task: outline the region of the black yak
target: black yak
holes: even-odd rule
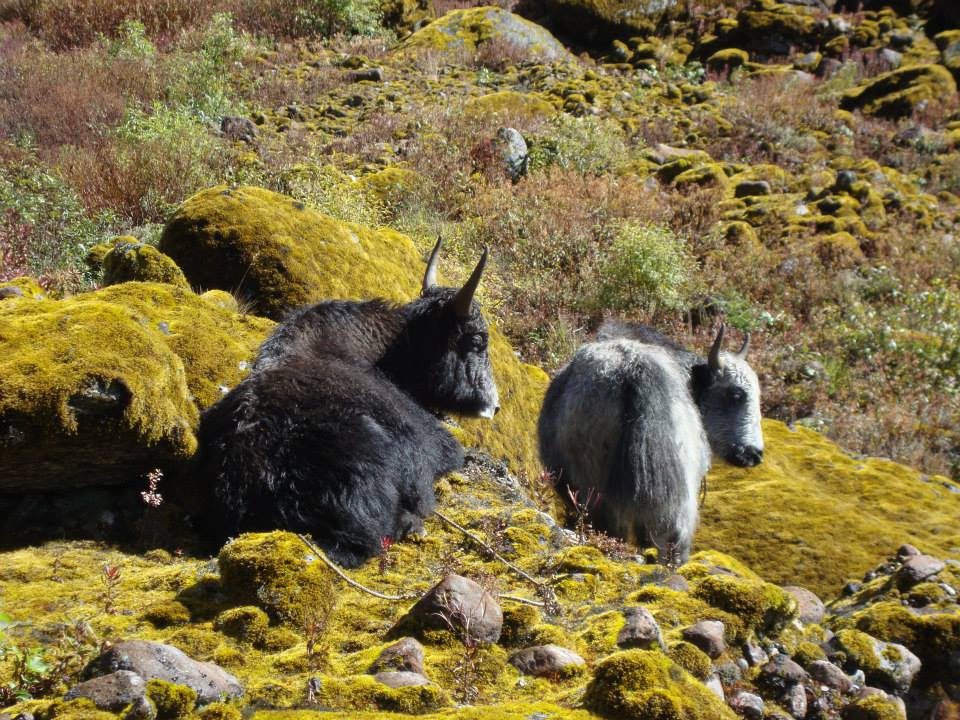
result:
[[[538,422],[541,461],[555,474],[558,485],[578,490],[596,489],[602,498],[592,513],[593,525],[609,534],[643,544],[652,543],[664,551],[663,557],[679,564],[688,558],[697,521],[699,488],[710,464],[711,450],[738,465],[751,466],[761,462],[763,451],[757,376],[744,359],[749,346],[749,335],[738,354],[721,352],[724,332],[722,325],[706,360],[646,327],[609,323],[602,327],[597,341],[583,346],[550,384]]]
[[[398,539],[422,529],[422,520],[435,508],[434,481],[464,463],[462,447],[428,409],[490,418],[500,408],[487,349],[487,326],[473,297],[487,261],[486,250],[466,284],[459,289],[436,286],[439,239],[428,262],[420,298],[399,307],[379,299],[362,302],[327,301],[299,310],[281,324],[263,345],[250,375],[202,416],[194,477],[211,489],[198,527],[213,549],[237,532],[282,529],[309,533],[334,561],[353,568],[380,552],[384,539]]]

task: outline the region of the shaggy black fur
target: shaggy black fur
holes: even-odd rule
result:
[[[202,416],[194,478],[209,489],[199,527],[211,551],[235,533],[280,528],[310,533],[335,562],[353,568],[380,552],[382,538],[398,539],[422,529],[422,520],[435,508],[434,480],[464,464],[462,448],[426,407],[469,415],[491,415],[499,402],[487,352],[487,327],[475,302],[464,318],[455,311],[455,289],[432,286],[411,303],[398,307],[382,301],[320,303],[292,314],[263,345],[251,375]]]

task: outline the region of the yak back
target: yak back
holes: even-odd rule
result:
[[[628,339],[663,348],[670,353],[676,362],[686,369],[690,369],[695,365],[704,363],[704,359],[675,341],[656,330],[646,325],[638,323],[629,323],[617,320],[606,320],[599,328],[597,335],[598,342],[620,339]]]
[[[404,327],[405,319],[399,307],[387,301],[377,299],[362,302],[337,300],[322,302],[293,311],[261,346],[253,367],[254,372],[277,366],[295,356],[303,358],[317,358],[323,354],[351,361],[358,366],[374,366]]]
[[[463,465],[462,447],[439,422],[375,368],[361,368],[330,353],[309,358],[295,357],[251,375],[202,416],[199,432],[201,450],[196,459],[196,473],[211,489],[200,526],[211,548],[217,548],[227,537],[245,531],[261,531],[279,528],[310,533],[335,561],[353,568],[380,551],[382,538],[398,539],[417,529],[435,505],[434,480]]]

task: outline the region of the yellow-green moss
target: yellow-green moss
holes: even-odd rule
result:
[[[223,589],[238,603],[258,606],[278,620],[300,627],[311,620],[311,616],[326,617],[334,607],[338,590],[333,574],[295,534],[279,532],[241,535],[224,546],[219,553],[219,565]]]
[[[863,261],[863,254],[858,241],[849,232],[839,232],[819,238],[816,242],[816,253],[824,265],[831,267],[844,267]]]
[[[708,492],[695,542],[695,548],[721,548],[740,559],[766,580],[782,584],[800,584],[823,597],[833,595],[850,577],[858,577],[901,544],[909,542],[937,556],[950,556],[952,547],[960,547],[960,532],[955,519],[960,516],[960,495],[945,488],[946,477],[930,481],[914,470],[884,459],[851,457],[819,433],[800,427],[792,429],[777,421],[763,421],[766,450],[763,464],[746,470],[716,460],[708,476]],[[751,517],[751,523],[743,524],[743,517]]]
[[[614,654],[599,663],[583,697],[585,706],[601,715],[629,720],[721,720],[736,717],[723,702],[666,656],[657,651],[632,650]]]
[[[159,628],[183,625],[190,622],[191,616],[189,610],[180,602],[173,600],[156,603],[148,607],[141,617]]]
[[[16,288],[22,293],[21,297],[34,300],[43,299],[48,295],[44,289],[35,279],[28,277],[19,277],[6,281],[0,282],[0,289],[7,288]],[[13,296],[6,297],[6,301],[12,300],[19,296]],[[1,303],[5,299],[0,299]]]
[[[693,596],[740,618],[746,626],[758,631],[767,632],[775,631],[797,616],[798,610],[796,600],[781,588],[769,583],[723,575],[715,575],[706,577],[696,582],[690,592]]]
[[[841,108],[848,110],[859,109],[868,114],[892,118],[910,116],[921,101],[935,101],[955,95],[957,91],[956,83],[949,70],[940,65],[930,64],[921,64],[895,70],[873,78],[864,84],[847,92],[841,100]]]
[[[153,282],[164,283],[186,288],[189,286],[183,273],[173,260],[153,247],[142,243],[133,238],[122,238],[102,257],[103,277],[103,285],[111,285],[132,281]]]
[[[509,90],[489,94],[470,99],[464,106],[465,112],[478,117],[482,117],[520,122],[538,119],[544,119],[554,116],[557,112],[556,108],[537,93],[525,93]]]
[[[713,70],[731,69],[738,68],[749,61],[749,52],[738,48],[727,48],[714,53],[706,60],[706,65]]]
[[[256,606],[243,606],[223,611],[215,619],[213,625],[214,629],[226,635],[251,644],[259,644],[264,640],[269,623],[269,618],[265,612]]]
[[[204,301],[231,313],[236,313],[240,310],[237,298],[227,291],[214,289],[200,294],[200,298]]]
[[[411,169],[391,165],[375,172],[367,174],[355,181],[357,185],[362,191],[370,193],[388,208],[401,203],[405,198],[417,193],[427,191],[428,181],[422,175]]]
[[[804,641],[799,643],[791,658],[803,667],[807,667],[811,663],[818,660],[826,659],[826,654],[820,646],[812,642]]]
[[[176,720],[187,717],[192,711],[196,703],[197,697],[197,692],[188,687],[171,683],[163,680],[153,679],[147,682],[146,689],[147,696],[155,704],[157,712],[157,720]]]
[[[323,678],[319,699],[322,704],[342,710],[379,710],[410,714],[421,714],[449,705],[451,701],[445,691],[435,684],[408,687],[392,688],[382,684],[369,675],[358,675],[345,678]]]
[[[241,712],[237,707],[223,703],[213,703],[206,706],[199,711],[198,716],[199,720],[241,720],[242,716]]]
[[[840,715],[843,720],[902,720],[903,715],[901,710],[892,702],[881,696],[872,696],[858,699],[844,706]]]
[[[713,670],[712,662],[709,656],[697,647],[688,642],[682,641],[670,647],[668,655],[671,660],[699,680],[705,681]]]
[[[544,716],[554,720],[595,720],[596,716],[584,710],[574,710],[547,702],[525,701],[509,701],[488,706],[463,706],[417,716],[422,720],[528,720],[532,717]],[[316,720],[316,711],[304,710],[300,711],[261,711],[254,714],[251,720]],[[386,716],[381,712],[349,711],[351,712],[325,712],[323,716],[324,720],[384,720]],[[405,716],[393,715],[398,720]]]

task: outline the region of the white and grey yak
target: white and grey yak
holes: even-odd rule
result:
[[[736,354],[721,351],[725,329],[721,325],[707,358],[702,358],[646,326],[608,323],[601,328],[596,342],[585,344],[550,383],[540,415],[538,429],[541,459],[560,489],[594,490],[601,500],[590,512],[593,526],[612,535],[642,545],[656,545],[670,562],[681,563],[688,558],[698,520],[698,502],[702,481],[710,465],[711,451],[732,463],[748,468],[763,461],[759,383],[756,374],[746,361],[750,335]]]

